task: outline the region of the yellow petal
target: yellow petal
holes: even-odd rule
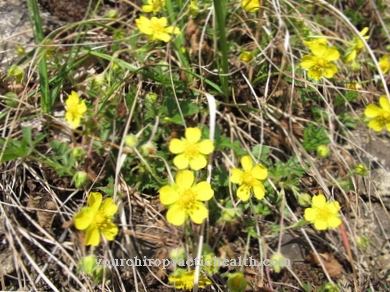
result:
[[[74,224],[76,229],[81,230],[85,230],[90,226],[94,219],[96,212],[92,208],[88,207],[84,207],[84,208],[74,216]]]
[[[206,167],[207,163],[207,159],[202,155],[200,154],[198,155],[189,161],[190,167],[191,169],[195,170],[199,170],[205,167]]]
[[[324,195],[323,194],[319,194],[321,195],[313,196],[312,200],[312,204],[313,208],[320,208],[324,206],[325,204],[326,206],[326,199]]]
[[[337,217],[333,217],[329,219],[327,223],[328,227],[333,228],[335,228],[339,226],[340,224],[341,226],[342,221]]]
[[[251,157],[248,155],[241,157],[241,164],[242,166],[244,171],[247,172],[251,171],[253,166],[253,162]]]
[[[114,223],[107,221],[109,222],[105,222],[105,223],[103,226],[105,227],[101,229],[101,232],[107,240],[112,241],[118,233],[118,228]]]
[[[333,64],[328,64],[327,65],[326,64],[324,68],[323,75],[327,78],[332,78],[338,71],[337,67]]]
[[[387,131],[389,131],[390,133],[390,121],[386,123],[386,127]]]
[[[104,214],[104,215],[108,217],[112,217],[118,210],[118,206],[113,202],[113,198],[108,198],[104,200],[100,209]]]
[[[214,146],[211,140],[209,138],[198,143],[199,151],[201,153],[207,155],[213,152],[214,150]]]
[[[334,61],[340,58],[340,54],[336,48],[335,47],[331,47],[327,49],[323,57],[325,59],[329,62]]]
[[[319,44],[318,45],[314,45],[309,47],[309,48],[314,56],[323,56],[325,55],[327,51],[327,47],[325,45]]]
[[[383,109],[386,111],[390,111],[390,106],[388,98],[385,96],[381,96],[379,100],[380,105],[382,108]]]
[[[165,28],[167,26],[168,22],[167,18],[166,17],[156,18],[158,17],[153,17],[152,16],[151,21],[154,25],[160,26]]]
[[[185,142],[176,138],[175,138],[171,140],[169,144],[169,151],[174,154],[176,154],[183,153],[185,148]]]
[[[353,61],[354,60],[355,60],[357,53],[357,51],[355,50],[351,50],[353,51],[349,52],[345,58],[345,62],[347,62],[348,63]]]
[[[153,36],[154,39],[160,40],[165,42],[169,42],[171,39],[171,35],[166,32],[165,33],[165,29],[164,31],[154,31]]]
[[[188,189],[192,187],[194,182],[194,175],[192,171],[186,170],[182,170],[184,171],[179,171],[176,176],[176,183],[179,187],[181,189]]]
[[[85,245],[98,246],[100,242],[100,234],[98,228],[95,226],[93,226],[87,230],[85,238]]]
[[[201,136],[201,132],[200,129],[196,128],[187,128],[185,132],[185,137],[187,140],[188,141],[192,143],[196,143],[200,140]]]
[[[177,192],[170,186],[163,186],[163,187],[159,189],[159,194],[160,202],[165,205],[170,205],[176,202],[179,198],[179,196]]]
[[[368,27],[364,27],[360,33],[362,37],[363,36],[364,37],[367,33],[369,29]]]
[[[334,214],[337,214],[341,208],[341,207],[339,203],[340,202],[335,201],[334,202],[330,202],[329,204],[329,208],[328,206],[330,212]]]
[[[263,165],[259,164],[257,164],[251,171],[252,176],[257,179],[260,180],[264,180],[266,179],[268,175],[268,171]]]
[[[153,34],[153,30],[151,27],[151,21],[147,18],[143,16],[140,16],[139,18],[135,20],[137,26],[139,30],[143,33],[148,35],[152,35]]]
[[[242,185],[238,188],[237,193],[237,197],[241,199],[244,202],[248,201],[248,200],[250,196],[250,187],[249,187],[245,185]]]
[[[322,70],[318,68],[314,67],[313,67],[309,69],[308,73],[308,77],[313,79],[317,81],[321,79],[322,77]],[[314,69],[315,68],[317,69]]]
[[[265,194],[265,189],[263,185],[263,184],[260,183],[253,186],[253,188],[255,197],[259,200],[262,200],[264,198]]]
[[[242,183],[242,179],[243,171],[241,171],[241,170],[237,168],[233,168],[231,171],[230,181],[233,183],[237,184],[241,184]]]
[[[192,221],[197,224],[201,224],[208,216],[208,210],[203,203],[198,202],[194,204],[194,208],[190,210],[189,209],[189,214]]]
[[[317,215],[317,211],[315,209],[311,208],[306,208],[304,212],[304,217],[306,221],[312,222],[316,219]]]
[[[369,127],[374,130],[374,131],[379,132],[383,129],[384,124],[380,118],[375,118],[368,123],[368,127]]]
[[[194,187],[194,190],[196,194],[196,199],[200,201],[207,201],[211,199],[213,197],[214,193],[213,189],[212,189],[210,184],[207,182],[204,181],[199,183]]]
[[[99,192],[92,192],[89,194],[88,201],[88,205],[94,210],[98,210],[100,207],[102,200],[102,194]]]
[[[148,13],[153,11],[154,7],[151,5],[143,5],[142,7],[142,11]]]
[[[180,29],[178,27],[174,26],[170,26],[166,28],[165,27],[165,32],[171,34],[181,34]]]
[[[320,230],[326,230],[328,228],[327,223],[328,222],[316,220],[314,223],[314,225],[315,229]]]
[[[374,118],[381,115],[382,111],[382,109],[376,105],[372,104],[369,104],[366,108],[364,114],[365,112],[365,116],[370,118]]]
[[[181,207],[176,204],[175,204],[168,210],[167,214],[167,218],[168,222],[176,226],[180,226],[180,225],[184,224],[186,217],[186,212]]]
[[[308,69],[312,67],[316,64],[316,60],[313,56],[309,55],[307,55],[302,57],[301,67],[305,69]]]
[[[66,106],[69,107],[76,104],[76,106],[79,102],[79,98],[78,94],[74,91],[73,90],[69,96],[68,94],[68,98],[66,102]]]
[[[189,159],[183,154],[178,154],[173,160],[173,164],[180,170],[187,168],[189,165]]]

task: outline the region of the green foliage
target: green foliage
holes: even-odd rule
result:
[[[344,96],[340,95],[338,95],[335,97],[334,104],[335,107],[346,103],[349,102],[351,102],[357,99],[358,95],[358,93],[354,91],[348,91]]]
[[[285,163],[278,161],[274,164],[274,166],[269,169],[269,174],[270,178],[280,186],[282,186],[286,189],[289,189],[295,192],[300,179],[305,172],[305,171],[301,164],[296,156],[293,156]],[[273,201],[277,202],[280,198],[277,194],[273,194]],[[270,193],[274,193],[272,189],[271,189]]]
[[[9,139],[7,144],[7,139],[3,138],[0,138],[0,145],[2,145],[3,151],[3,155],[0,162],[5,162],[19,158],[26,158],[30,155],[37,144],[44,139],[45,135],[40,133],[33,142],[32,138],[32,131],[31,127],[23,127],[22,130],[22,139],[20,140],[13,139]]]
[[[331,141],[330,140],[327,135],[324,127],[318,125],[310,124],[304,130],[304,134],[302,146],[308,151],[314,151],[316,150],[318,146],[327,144]]]

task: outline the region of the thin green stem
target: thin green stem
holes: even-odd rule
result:
[[[226,21],[226,12],[227,8],[226,4],[226,0],[213,0],[214,6],[214,10],[217,24],[217,28],[216,30],[219,37],[219,43],[218,41],[219,46],[218,46],[221,52],[221,62],[220,73],[223,74],[219,76],[222,85],[222,89],[225,96],[225,102],[228,102],[228,98],[229,94],[228,89],[228,51],[226,33],[225,27]]]
[[[41,48],[40,60],[38,66],[39,77],[41,98],[41,104],[42,108],[45,113],[50,113],[52,106],[55,102],[50,100],[48,83],[47,64],[46,56],[45,52],[45,48]],[[30,21],[33,28],[34,37],[36,45],[41,45],[44,39],[44,36],[37,0],[31,0],[27,1],[30,17]]]

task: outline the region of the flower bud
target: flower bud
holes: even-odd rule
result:
[[[311,196],[309,194],[305,193],[303,194],[299,194],[298,197],[298,201],[299,205],[304,206],[302,207],[307,207],[311,205],[312,201]]]
[[[272,267],[276,273],[279,273],[281,270],[285,265],[286,261],[282,254],[280,253],[275,253],[275,254],[271,256],[270,261],[272,265]]]
[[[150,154],[155,154],[157,151],[156,147],[150,142],[148,142],[146,143],[141,146],[140,147],[140,151],[143,156],[146,156]]]
[[[148,103],[152,103],[156,102],[157,98],[158,100],[158,95],[156,93],[150,92],[151,93],[147,93],[145,97],[146,102]]]
[[[366,167],[366,165],[359,163],[361,164],[356,165],[355,170],[356,174],[362,176],[366,176],[368,171],[370,170]]]
[[[181,260],[185,260],[185,252],[184,248],[180,247],[179,248],[175,248],[171,250],[169,254],[169,258],[172,260],[178,261]]]
[[[132,148],[136,147],[138,143],[138,138],[133,134],[131,134],[125,137],[125,145],[131,148]]]
[[[317,153],[320,157],[325,158],[330,154],[330,149],[326,146],[328,145],[319,145],[317,148]]]
[[[254,57],[253,53],[248,51],[243,51],[240,56],[240,60],[246,63],[250,62]]]
[[[82,171],[77,171],[74,175],[72,180],[77,189],[83,187],[88,180],[88,176],[86,172]]]
[[[229,291],[236,292],[241,292],[245,291],[246,285],[247,287],[247,282],[244,277],[243,273],[239,272],[237,273],[230,273],[226,276],[228,276],[227,284]]]

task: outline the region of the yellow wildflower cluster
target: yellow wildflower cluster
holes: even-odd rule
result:
[[[169,150],[173,153],[178,155],[174,158],[173,162],[176,167],[180,170],[185,169],[189,166],[192,170],[199,170],[203,168],[207,165],[207,161],[206,156],[213,152],[214,148],[213,144],[210,139],[206,139],[201,141],[201,133],[200,129],[196,128],[187,128],[185,132],[185,137],[180,140],[176,138],[172,139],[169,145]]]
[[[374,104],[370,104],[366,107],[365,112],[366,117],[371,118],[373,119],[368,123],[368,126],[377,132],[381,131],[385,126],[388,132],[390,132],[390,108],[389,99],[384,95],[379,98],[379,101],[380,107]]]
[[[178,27],[174,26],[168,26],[168,20],[166,17],[156,18],[158,17],[153,17],[150,19],[144,16],[140,16],[139,18],[135,20],[138,28],[141,32],[149,36],[149,40],[160,40],[165,42],[169,42],[172,38],[171,34],[179,34],[181,33]]]
[[[331,62],[338,60],[340,56],[338,50],[334,47],[328,47],[326,38],[320,38],[316,40],[304,42],[308,47],[312,53],[312,55],[306,55],[302,57],[301,67],[308,70],[308,77],[313,79],[317,81],[321,79],[322,77],[331,78],[338,72],[337,66]]]
[[[112,221],[113,217],[119,208],[114,203],[112,198],[108,198],[102,201],[102,194],[98,192],[91,192],[88,198],[88,207],[85,207],[79,212],[74,216],[74,224],[76,229],[86,232],[85,241],[85,245],[98,246],[100,242],[100,234],[103,234],[106,239],[112,241],[118,232],[118,228]]]
[[[72,91],[65,103],[66,105],[66,111],[65,118],[67,122],[72,128],[76,128],[80,126],[81,120],[84,116],[87,110],[87,107],[84,100],[80,100],[79,95],[74,91]]]
[[[171,224],[178,226],[183,225],[189,216],[194,223],[201,224],[208,216],[208,209],[202,201],[208,201],[213,197],[214,193],[209,183],[204,181],[195,184],[195,178],[194,173],[188,170],[178,171],[174,184],[161,187],[159,190],[159,195],[161,203],[168,206],[167,219]]]
[[[251,156],[245,156],[241,158],[241,163],[243,170],[236,168],[232,168],[231,173],[230,182],[240,185],[237,191],[237,197],[241,199],[244,202],[248,201],[252,190],[253,190],[255,197],[260,200],[264,197],[265,193],[265,189],[261,181],[266,179],[268,175],[268,171],[265,167],[260,164],[253,166],[253,162]]]
[[[322,194],[312,197],[312,206],[305,209],[304,216],[305,220],[310,222],[314,224],[315,229],[320,230],[325,230],[329,228],[336,228],[341,224],[341,220],[339,218],[339,213],[338,213],[341,208],[337,201],[331,202],[327,202],[325,196]]]
[[[360,38],[361,37],[354,37],[352,41],[345,57],[345,62],[348,63],[353,62],[356,58],[357,54],[364,48],[364,44]],[[366,36],[366,35],[368,31],[368,27],[365,27],[360,33],[360,35],[364,38],[362,39],[368,40],[370,36]]]

